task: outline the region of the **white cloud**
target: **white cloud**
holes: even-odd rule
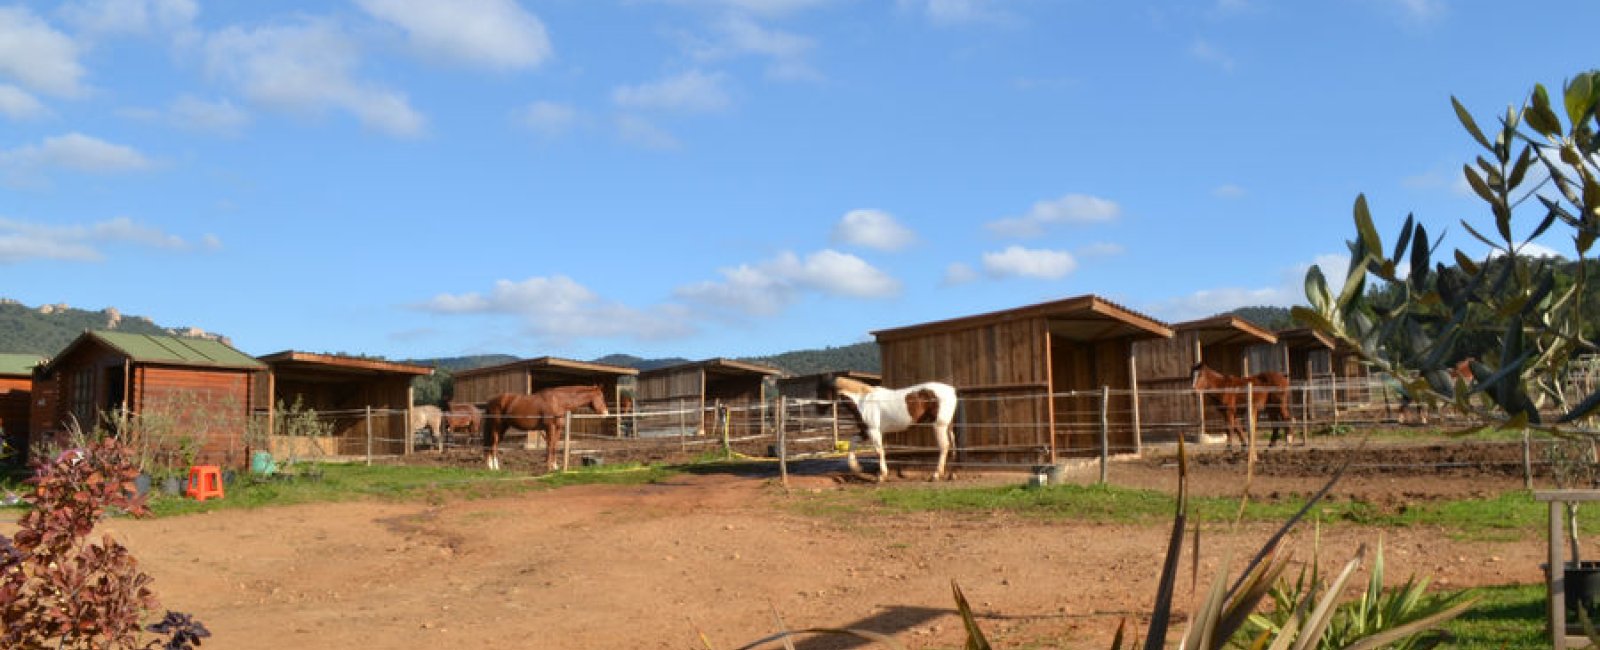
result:
[[[615,124],[617,135],[623,142],[648,149],[661,150],[668,150],[680,148],[681,144],[671,133],[640,117],[629,115],[619,115],[615,120]]]
[[[1077,268],[1077,263],[1071,254],[1064,251],[1041,249],[1030,249],[1013,245],[1000,252],[989,252],[982,255],[983,269],[992,277],[1026,277],[1044,279],[1058,279],[1067,275]]]
[[[816,44],[809,37],[767,28],[745,15],[732,15],[724,18],[713,26],[719,37],[716,41],[696,44],[692,49],[695,57],[701,60],[715,60],[742,55],[766,56],[772,60],[766,71],[770,78],[792,81],[819,81],[823,76],[806,62],[806,57]]]
[[[111,143],[78,133],[70,133],[65,135],[45,138],[41,143],[8,150],[0,150],[0,164],[19,170],[34,171],[46,168],[57,168],[88,172],[110,173],[145,170],[153,166],[152,161],[131,147]]]
[[[541,100],[533,102],[518,112],[517,121],[529,129],[547,137],[554,137],[566,134],[578,126],[582,118],[576,108],[568,104]]]
[[[1078,251],[1079,257],[1103,257],[1120,255],[1126,252],[1125,247],[1119,244],[1106,242],[1095,242],[1082,247]]]
[[[1401,11],[1403,15],[1414,21],[1421,22],[1429,22],[1442,17],[1448,12],[1448,6],[1445,0],[1384,0],[1385,3],[1390,5]]]
[[[194,247],[183,238],[136,222],[126,217],[119,217],[91,224],[66,226],[35,223],[0,217],[0,264],[13,264],[36,260],[87,262],[104,260],[105,255],[101,248],[106,245],[127,244],[172,251],[190,250]],[[201,242],[205,248],[215,248],[221,246],[215,235],[206,235]]]
[[[63,5],[59,12],[62,17],[80,31],[92,34],[122,34],[143,35],[159,31],[170,32],[190,29],[199,12],[198,3],[194,0],[82,0]]]
[[[681,74],[654,82],[628,86],[619,86],[613,89],[612,99],[618,105],[626,108],[668,110],[687,112],[713,112],[723,110],[731,104],[731,100],[723,85],[725,76],[720,73],[705,73],[698,70],[691,70]]]
[[[548,277],[533,277],[521,281],[499,280],[488,293],[441,294],[418,306],[420,310],[437,314],[456,315],[472,314],[512,316],[521,319],[527,332],[550,344],[588,338],[624,338],[648,340],[682,337],[694,332],[682,308],[665,306],[650,310],[641,310],[602,298],[586,287],[566,276],[557,275]]]
[[[499,69],[524,69],[536,67],[551,57],[552,48],[545,26],[537,16],[525,10],[512,0],[451,0],[445,3],[434,0],[356,0],[361,7],[376,18],[395,24],[407,32],[414,46],[426,54],[465,63]]]
[[[210,36],[205,44],[207,70],[214,75],[236,83],[248,99],[275,109],[306,113],[318,113],[330,109],[345,110],[367,127],[395,136],[417,136],[425,129],[425,118],[411,107],[403,94],[357,80],[354,75],[361,62],[361,55],[355,42],[332,23],[324,20],[308,19],[298,24],[246,30],[239,27],[230,27]]]
[[[858,257],[826,248],[802,258],[791,252],[783,252],[772,259],[753,265],[747,264],[719,270],[723,279],[682,286],[674,292],[676,296],[696,303],[745,315],[773,316],[806,293],[869,299],[891,296],[899,293],[901,286],[899,282]]]
[[[1190,49],[1190,54],[1197,59],[1217,66],[1226,71],[1233,71],[1236,62],[1234,58],[1204,39],[1196,39]]]
[[[71,97],[83,95],[87,91],[80,81],[86,72],[78,60],[80,49],[77,43],[63,33],[56,30],[25,7],[0,7],[0,76],[8,77],[33,90],[53,95]]]
[[[902,225],[890,214],[881,210],[867,209],[860,209],[847,212],[833,230],[831,238],[835,243],[842,243],[889,251],[900,250],[915,242],[917,236],[910,229]]]
[[[39,118],[49,114],[48,109],[32,95],[15,86],[7,84],[0,84],[0,113],[14,120],[23,120]]]
[[[992,0],[898,0],[898,4],[902,9],[922,12],[932,23],[948,25],[981,22],[999,22],[1009,20],[1010,16],[994,6],[998,4]]]
[[[1344,254],[1323,254],[1315,257],[1312,262],[1280,270],[1276,284],[1251,288],[1241,287],[1225,287],[1200,290],[1186,295],[1153,302],[1144,307],[1146,312],[1170,322],[1179,322],[1207,317],[1242,307],[1255,306],[1272,306],[1285,307],[1308,304],[1304,289],[1304,277],[1312,264],[1317,264],[1335,292],[1340,289],[1349,266],[1349,256]]]
[[[956,262],[948,265],[941,284],[945,286],[951,286],[965,284],[975,281],[979,278],[978,274],[970,265],[960,262]]]
[[[1041,235],[1045,227],[1054,224],[1110,222],[1121,216],[1121,208],[1117,203],[1103,198],[1080,194],[1068,194],[1058,199],[1036,202],[1028,212],[1022,216],[1003,218],[985,225],[994,234],[1013,237],[1035,237]]]
[[[1224,199],[1237,199],[1246,196],[1247,192],[1245,189],[1237,185],[1229,183],[1218,186],[1212,190],[1212,195],[1217,198]]]
[[[702,7],[720,11],[732,10],[741,13],[771,16],[788,14],[837,2],[839,0],[661,0],[671,4]]]
[[[178,98],[171,104],[168,111],[170,122],[174,125],[184,129],[229,135],[236,134],[251,123],[251,118],[248,112],[235,106],[228,100],[209,101],[186,95]]]

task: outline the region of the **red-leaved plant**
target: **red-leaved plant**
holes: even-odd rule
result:
[[[203,625],[182,614],[168,612],[162,621],[143,629],[140,622],[160,606],[149,586],[153,579],[141,571],[128,549],[107,535],[97,543],[89,540],[97,523],[115,509],[138,517],[149,514],[142,496],[138,495],[133,481],[138,473],[126,446],[107,437],[64,452],[37,468],[32,493],[24,498],[32,507],[18,520],[18,531],[11,540],[0,534],[0,647],[24,649],[46,648],[147,649],[189,650],[210,634]]]

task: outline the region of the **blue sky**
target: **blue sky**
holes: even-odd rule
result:
[[[613,352],[697,358],[754,355],[867,341],[870,331],[1092,293],[1173,322],[1243,306],[1301,302],[1305,267],[1343,252],[1354,196],[1364,191],[1389,238],[1409,211],[1471,252],[1456,221],[1486,218],[1459,177],[1476,150],[1449,108],[1454,94],[1486,123],[1540,82],[1553,87],[1597,62],[1592,32],[1600,7],[1591,2],[1492,3],[1443,0],[1104,2],[1057,0],[384,0],[201,3],[194,0],[84,0],[0,5],[0,298],[102,309],[223,333],[252,355],[291,349],[411,358],[483,353],[590,358]]]

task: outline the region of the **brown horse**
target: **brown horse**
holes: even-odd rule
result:
[[[565,386],[542,389],[531,394],[501,393],[488,401],[484,417],[483,436],[487,463],[490,469],[499,470],[498,445],[508,428],[516,428],[527,432],[531,437],[538,428],[545,431],[548,470],[558,470],[555,453],[557,437],[564,427],[567,414],[576,408],[587,406],[600,415],[609,415],[603,392],[598,386]]]
[[[1252,413],[1258,414],[1266,407],[1277,406],[1267,413],[1273,416],[1274,422],[1269,446],[1275,445],[1282,430],[1286,442],[1292,442],[1292,430],[1289,404],[1290,392],[1290,380],[1281,373],[1270,371],[1246,377],[1228,375],[1217,372],[1201,363],[1194,366],[1191,371],[1194,388],[1203,392],[1223,415],[1227,424],[1227,443],[1230,450],[1234,436],[1240,440],[1241,448],[1245,446],[1245,430],[1237,420],[1237,409],[1246,399],[1248,385],[1253,396]]]
[[[447,441],[450,433],[471,433],[479,431],[482,419],[482,412],[474,404],[466,403],[450,402],[447,410],[442,412],[441,425],[443,430],[441,434]]]

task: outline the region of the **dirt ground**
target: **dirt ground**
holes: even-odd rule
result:
[[[1107,647],[1120,618],[1136,621],[1149,606],[1168,530],[1161,526],[1072,524],[1001,514],[815,514],[836,490],[876,490],[871,484],[838,480],[831,466],[792,477],[789,492],[768,475],[684,474],[657,485],[574,487],[507,498],[450,501],[441,505],[364,502],[283,507],[142,521],[114,520],[103,527],[133,548],[167,607],[195,613],[216,635],[205,647],[246,650],[297,647],[421,648],[738,648],[778,629],[775,614],[789,627],[854,627],[890,634],[909,648],[959,648],[962,628],[952,611],[951,580],[959,581],[997,647]],[[1492,494],[1522,487],[1516,445],[1449,445],[1447,449],[1391,445],[1363,451],[1334,498],[1364,500],[1387,507],[1452,496]],[[1344,561],[1359,543],[1383,540],[1392,579],[1425,572],[1447,587],[1537,582],[1545,548],[1541,530],[1528,530],[1517,540],[1461,542],[1428,527],[1382,530],[1345,525],[1323,530],[1324,557]],[[1316,447],[1264,452],[1252,493],[1262,499],[1312,492],[1343,452]],[[1196,457],[1190,484],[1197,493],[1237,495],[1242,485],[1242,456],[1213,450]],[[1177,477],[1171,459],[1151,454],[1109,467],[1113,484],[1171,490]],[[1202,577],[1227,553],[1253,551],[1270,532],[1265,524],[1234,532],[1218,527],[1203,534]],[[803,649],[866,647],[861,642],[811,636],[796,645]],[[962,476],[950,484],[1021,483],[1023,476]],[[1098,465],[1085,464],[1069,472],[1069,482],[1096,481]],[[1184,603],[1191,585],[1181,580]]]

